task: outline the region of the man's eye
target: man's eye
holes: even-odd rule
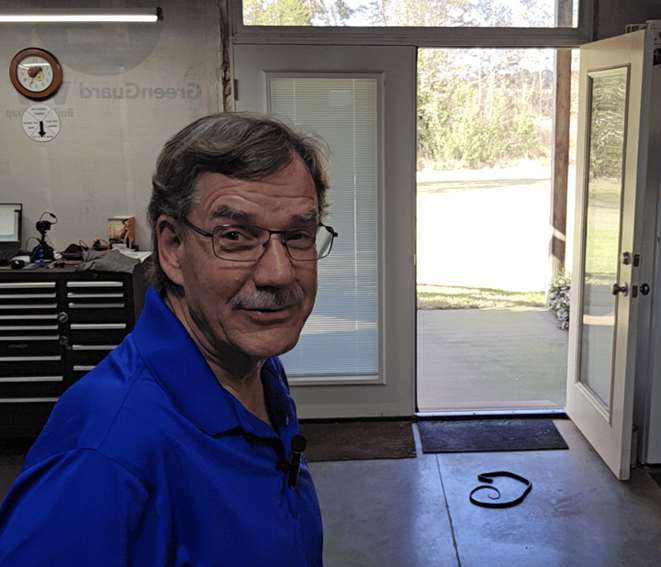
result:
[[[239,227],[221,227],[221,229],[216,231],[217,238],[223,241],[238,243],[247,243],[256,239],[254,232],[248,229]]]
[[[241,240],[245,237],[240,232],[236,231],[228,231],[221,233],[221,238],[226,239],[224,240],[239,241]]]
[[[315,232],[310,230],[294,230],[287,233],[286,239],[288,244],[299,247],[305,247],[310,246],[314,243],[315,239]]]

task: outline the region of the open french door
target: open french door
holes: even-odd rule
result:
[[[347,47],[267,45],[234,45],[235,110],[274,113],[285,117],[299,127],[319,134],[330,145],[331,161],[330,213],[324,221],[339,233],[330,256],[318,262],[319,286],[316,305],[296,348],[282,357],[301,418],[408,416],[414,414],[415,330],[415,49],[411,47]]]
[[[631,458],[634,386],[639,309],[649,309],[649,298],[645,298],[640,267],[654,260],[644,255],[642,240],[645,190],[647,181],[649,124],[653,56],[653,31],[643,30],[629,34],[581,46],[580,68],[575,248],[572,281],[567,396],[567,413],[615,475],[622,480],[629,479]]]

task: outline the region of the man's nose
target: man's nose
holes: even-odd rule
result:
[[[274,286],[278,287],[291,284],[296,278],[295,270],[291,258],[285,245],[279,235],[272,235],[263,254],[254,266],[253,273],[253,277],[257,286]]]

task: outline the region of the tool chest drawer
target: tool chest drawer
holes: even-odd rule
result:
[[[64,391],[98,364],[131,331],[142,308],[146,286],[143,267],[139,264],[132,274],[86,271],[77,272],[73,268],[25,270],[0,270],[0,437],[30,436],[38,434],[55,402]]]

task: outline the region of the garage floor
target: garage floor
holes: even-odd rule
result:
[[[398,460],[312,463],[311,468],[321,503],[325,534],[325,567],[416,567],[440,566],[455,567],[648,567],[657,565],[661,551],[661,489],[644,468],[633,469],[631,481],[619,482],[611,473],[569,420],[554,420],[570,450],[511,453],[422,454],[416,432],[418,458]],[[484,509],[469,503],[469,492],[479,484],[477,474],[507,469],[533,482],[532,491],[520,505],[508,509]]]

